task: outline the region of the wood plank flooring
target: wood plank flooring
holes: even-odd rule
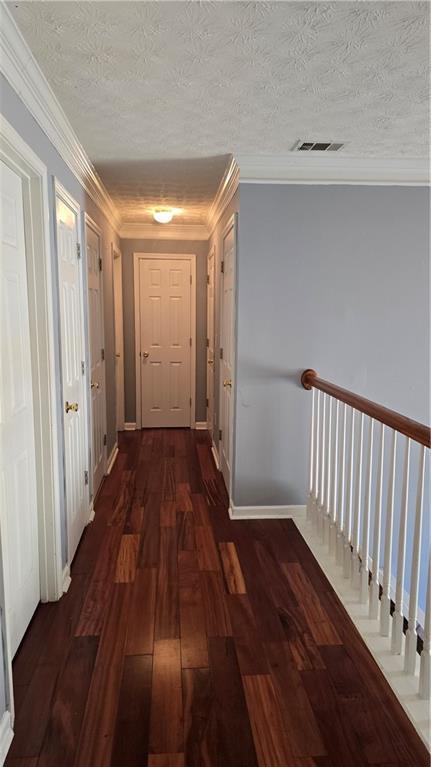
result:
[[[292,520],[232,522],[227,514],[227,498],[221,478],[214,465],[207,433],[184,430],[145,430],[120,434],[118,460],[97,497],[95,521],[86,529],[73,564],[71,587],[58,603],[39,606],[14,662],[16,702],[15,737],[6,763],[7,767],[238,767],[425,767],[430,761],[425,748],[399,705]]]

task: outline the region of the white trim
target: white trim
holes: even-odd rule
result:
[[[212,443],[211,450],[216,467],[219,472],[220,470],[220,464],[218,452],[217,448],[214,442],[214,440]]]
[[[106,475],[108,476],[111,472],[115,463],[117,457],[119,452],[118,445],[116,442],[107,461]]]
[[[392,654],[388,648],[387,638],[380,635],[380,620],[369,619],[368,604],[360,602],[357,589],[352,588],[350,578],[345,579],[341,568],[337,567],[334,558],[328,554],[328,547],[322,544],[318,531],[313,529],[312,524],[304,518],[300,520],[295,520],[297,527],[329,581],[375,660],[405,711],[428,748],[431,743],[431,726],[429,701],[420,699],[417,693],[418,687],[418,663],[415,675],[405,674],[404,669],[404,659],[403,654],[399,655]]]
[[[124,426],[124,430],[127,431],[132,431],[136,430],[137,426],[136,422],[125,422]]]
[[[191,380],[190,395],[191,399],[190,428],[195,428],[196,402],[196,340],[197,336],[196,321],[196,254],[158,253],[133,252],[134,264],[134,301],[135,323],[135,358],[136,428],[142,429],[141,397],[140,330],[140,302],[139,279],[139,260],[160,260],[169,259],[189,261],[191,270],[191,292],[190,317],[191,349],[190,359],[191,371]]]
[[[281,505],[259,506],[235,506],[231,499],[229,509],[229,514],[231,518],[236,520],[267,519],[292,518],[296,520],[300,520],[305,519],[306,509],[306,505]]]
[[[225,211],[228,205],[231,201],[237,189],[240,178],[240,168],[235,158],[231,154],[230,159],[208,214],[208,229],[211,236],[218,222]]]
[[[63,570],[62,585],[62,591],[63,593],[67,593],[71,583],[70,566],[68,563],[64,568]]]
[[[104,289],[104,270],[106,266],[104,262],[103,255],[104,250],[102,230],[94,220],[84,211],[84,228],[83,237],[85,245],[86,282],[87,292],[87,301],[86,306],[88,323],[87,321],[86,356],[88,360],[87,372],[87,394],[89,406],[90,421],[87,423],[90,428],[90,434],[93,434],[91,386],[91,353],[90,320],[89,292],[88,275],[87,241],[86,230],[87,225],[99,237],[99,256],[101,260],[102,266],[100,273],[101,309],[102,314],[101,321],[102,348],[105,349],[105,312]],[[103,360],[103,433],[107,435],[107,411],[106,388],[106,359]],[[91,491],[93,499],[96,496],[99,488],[95,490],[93,482],[94,481],[93,448],[90,452],[91,464],[90,474],[91,478]],[[105,443],[103,450],[103,475],[106,475],[107,455],[107,448]],[[91,439],[91,449],[93,447]]]
[[[111,258],[112,280],[112,294],[113,316],[114,348],[116,356],[117,354],[116,339],[117,335],[116,318],[117,314],[115,296],[115,261],[119,259],[121,279],[121,309],[122,331],[121,335],[123,336],[122,341],[121,356],[123,368],[121,394],[122,401],[121,414],[122,418],[118,421],[117,417],[118,413],[117,390],[118,386],[117,375],[118,367],[115,361],[115,383],[116,401],[115,406],[116,428],[116,432],[124,430],[125,402],[125,382],[124,359],[124,309],[122,292],[123,288],[123,277],[122,273],[123,261],[122,253],[111,241]]]
[[[10,747],[14,734],[12,726],[12,719],[10,711],[8,710],[4,712],[0,722],[0,765],[3,765]]]
[[[343,153],[338,154],[321,152],[293,153],[283,155],[238,155],[237,159],[240,169],[240,183],[311,184],[358,184],[381,185],[428,185],[430,181],[429,162],[427,158],[406,157],[400,158],[362,158],[349,156]]]
[[[133,223],[123,223],[118,234],[123,239],[177,240],[207,240],[210,234],[206,225],[194,225],[175,223],[166,224],[146,223],[133,222]]]
[[[72,128],[67,117],[34,57],[5,3],[0,2],[0,69],[13,88],[77,179],[112,225],[118,231],[120,224],[120,216],[110,196]]]
[[[196,421],[195,423],[195,427],[193,427],[197,430],[207,430],[207,422],[205,421]]]
[[[221,235],[221,245],[220,262],[224,261],[224,241],[229,233],[233,228],[234,234],[235,250],[233,266],[233,274],[232,311],[231,316],[233,325],[232,332],[232,405],[229,433],[231,464],[230,468],[228,493],[231,497],[233,483],[235,442],[234,436],[236,409],[236,331],[238,322],[237,313],[237,269],[238,247],[238,213],[236,212],[230,216],[223,229]],[[224,272],[219,273],[219,300],[218,304],[219,320],[219,346],[222,347],[223,343],[222,331],[223,323],[223,312]],[[221,361],[218,370],[219,376],[218,425],[223,429],[221,417],[223,396],[223,378],[221,372]],[[222,464],[220,456],[221,448],[219,453],[221,472],[222,470]]]
[[[87,523],[87,525],[94,521],[95,515],[94,503],[94,499],[92,499],[90,504],[89,515]]]
[[[55,176],[54,179],[54,211],[56,246],[56,256],[58,261],[58,247],[57,238],[58,234],[57,213],[57,200],[59,199],[64,202],[74,211],[77,218],[77,233],[78,241],[81,251],[81,257],[79,261],[80,287],[82,300],[81,305],[81,315],[82,347],[83,352],[86,358],[84,361],[87,371],[89,366],[88,351],[86,333],[86,327],[89,325],[86,322],[86,306],[88,309],[88,300],[86,300],[86,280],[84,276],[84,260],[82,256],[83,246],[83,236],[81,222],[81,207]],[[84,422],[86,425],[84,432],[84,447],[86,459],[87,469],[90,475],[91,468],[90,463],[90,437],[88,428],[89,422],[89,416],[91,406],[90,399],[90,391],[89,386],[84,385],[84,394],[83,398],[84,402],[85,414]],[[67,497],[65,497],[66,524],[67,534],[67,555],[69,560],[70,547],[69,536],[67,504]],[[90,484],[88,484],[86,491],[87,495],[88,507],[90,507]],[[57,265],[57,278],[58,290],[61,290],[59,269]],[[62,339],[61,316],[59,316],[59,324],[60,344]],[[65,453],[65,434],[63,428],[62,433],[62,440],[64,455]],[[61,385],[61,402],[63,408],[63,390]],[[60,359],[60,368],[63,362]],[[68,565],[72,564],[68,561]],[[64,470],[66,473],[66,466]]]

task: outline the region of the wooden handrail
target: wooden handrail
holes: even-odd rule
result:
[[[396,412],[336,385],[319,377],[314,369],[305,369],[301,376],[301,382],[303,387],[308,390],[315,388],[341,401],[376,420],[401,433],[426,447],[431,447],[431,432],[430,427],[408,418]]]

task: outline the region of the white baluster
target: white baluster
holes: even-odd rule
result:
[[[333,467],[332,484],[332,499],[330,513],[331,518],[329,536],[329,550],[331,555],[335,556],[336,548],[336,523],[337,501],[338,477],[339,445],[339,417],[340,401],[336,399],[335,410],[334,441],[333,450]]]
[[[391,570],[392,548],[394,505],[394,493],[395,483],[396,461],[397,432],[392,430],[392,442],[390,458],[390,467],[387,508],[385,530],[385,538],[383,568],[380,620],[380,632],[382,636],[389,636],[389,625],[391,601],[390,589],[391,583]]]
[[[329,544],[330,507],[331,497],[332,452],[332,420],[333,398],[329,396],[329,401],[327,431],[327,450],[326,473],[326,487],[325,510],[323,521],[322,535],[324,543]]]
[[[350,433],[349,464],[347,485],[346,510],[346,519],[344,527],[344,544],[343,567],[343,574],[345,578],[351,577],[351,565],[352,561],[351,544],[352,530],[353,508],[354,472],[354,449],[355,427],[355,411],[351,407],[351,426]]]
[[[423,648],[421,653],[420,664],[419,689],[419,696],[423,699],[429,699],[431,691],[430,689],[431,683],[431,559],[429,558],[428,569],[427,592],[425,610],[425,621],[423,639]]]
[[[311,519],[314,495],[315,495],[315,472],[314,470],[315,460],[315,402],[316,397],[315,395],[316,391],[313,387],[312,393],[311,420],[310,431],[309,474],[309,492],[307,502],[307,520]]]
[[[363,441],[364,425],[364,415],[361,411],[359,418],[358,448],[357,455],[356,478],[356,491],[354,515],[354,521],[352,535],[352,564],[351,571],[352,585],[358,588],[359,584],[360,560],[359,562],[360,544],[361,520],[362,486]]]
[[[406,438],[404,459],[403,484],[400,517],[400,523],[398,543],[398,550],[396,576],[395,610],[393,614],[392,628],[391,647],[392,652],[396,654],[400,654],[402,650],[403,628],[405,614],[404,595],[405,564],[406,548],[406,540],[408,513],[409,493],[410,463],[410,454],[411,442],[410,438]]]
[[[360,574],[360,601],[365,604],[368,600],[369,594],[369,547],[370,525],[371,505],[372,483],[373,449],[374,427],[374,421],[370,417],[369,426],[368,455],[367,473],[365,491],[364,513],[363,517],[361,551]]]
[[[379,581],[380,559],[381,531],[382,507],[383,471],[384,467],[384,450],[385,428],[383,422],[381,425],[379,451],[379,459],[377,475],[376,496],[373,542],[372,571],[370,589],[370,596],[369,617],[375,619],[378,617],[379,597]]]
[[[340,472],[337,518],[337,530],[336,553],[336,563],[341,566],[343,559],[343,548],[344,544],[343,533],[344,511],[345,499],[345,475],[346,453],[346,437],[347,415],[347,406],[344,402],[343,407],[342,422],[341,443]]]
[[[421,445],[419,463],[418,484],[416,502],[415,524],[413,540],[412,565],[411,573],[409,603],[408,620],[408,628],[406,634],[405,657],[404,669],[406,673],[414,674],[417,654],[417,613],[421,546],[423,513],[424,480],[425,466],[425,447]]]
[[[327,395],[323,392],[322,413],[321,440],[321,452],[320,483],[319,496],[318,509],[317,530],[320,535],[322,531],[323,521],[323,516],[325,512],[325,481],[326,459],[326,405]]]
[[[312,523],[314,527],[317,523],[317,518],[318,502],[320,483],[320,468],[321,464],[320,445],[321,415],[321,401],[323,394],[317,389],[316,402],[316,424],[315,441],[316,449],[315,472],[315,486],[314,501],[312,511]]]

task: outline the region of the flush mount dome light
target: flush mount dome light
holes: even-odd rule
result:
[[[153,216],[154,220],[161,224],[165,224],[171,222],[174,215],[174,209],[158,209],[153,212]]]

